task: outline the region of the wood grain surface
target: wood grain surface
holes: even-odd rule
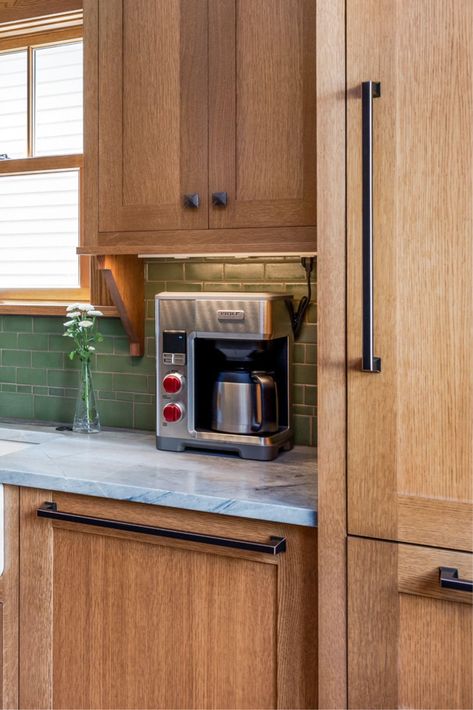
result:
[[[473,62],[473,3],[467,0],[347,0],[348,141],[348,467],[349,531],[354,534],[429,543],[429,535],[439,544],[437,531],[442,530],[442,545],[471,549],[473,538],[473,394],[471,373],[473,362],[472,222],[473,148],[471,67]],[[374,226],[375,350],[382,359],[381,375],[361,373],[361,80],[381,81],[381,97],[374,100]],[[430,511],[417,532],[415,511],[402,510],[404,496]],[[448,518],[456,524],[443,525]]]
[[[126,334],[130,343],[130,355],[136,357],[142,356],[144,352],[144,322],[145,318],[144,283],[144,263],[134,255],[97,256],[97,267],[102,274],[112,300],[120,316]]]
[[[87,254],[179,254],[183,255],[208,254],[234,255],[244,253],[271,254],[289,252],[293,254],[307,253],[315,254],[317,249],[316,231],[315,227],[288,227],[232,229],[168,230],[144,232],[127,232],[125,238],[122,232],[100,233],[99,241],[80,248],[77,252]]]
[[[264,0],[260,2],[227,0],[141,0],[125,3],[120,0],[84,0],[86,102],[85,107],[85,193],[89,196],[84,217],[84,244],[79,253],[102,254],[138,253],[171,254],[307,252],[316,249],[315,224],[315,0]],[[213,207],[210,197],[213,192],[227,192],[229,201],[226,208]],[[183,207],[184,194],[198,192],[201,200],[198,210]]]
[[[9,22],[55,14],[71,12],[82,8],[82,0],[0,0],[0,23]]]
[[[259,0],[258,4],[250,0],[209,0],[209,134],[210,162],[209,166],[210,192],[227,191],[229,201],[226,208],[210,206],[210,226],[214,228],[228,227],[234,228],[315,224],[315,0]]]
[[[86,60],[88,73],[96,87],[98,104],[98,148],[99,230],[137,230],[205,228],[208,224],[207,198],[207,0],[136,0],[132,3],[113,0],[101,0],[96,9],[88,1],[84,7],[84,14],[91,13],[87,27],[98,39],[92,38],[91,52],[97,41],[98,51],[93,51],[98,64]],[[183,201],[186,193],[200,193],[201,204],[198,209],[185,208]],[[89,116],[86,106],[85,123],[94,120],[95,107]]]
[[[317,230],[320,237],[318,257],[318,352],[317,356],[319,473],[318,493],[319,675],[319,707],[324,708],[347,708],[346,661],[346,336],[345,332],[346,272],[345,220],[346,206],[345,171],[345,1],[317,2]]]
[[[22,507],[21,650],[21,707],[54,708],[304,708],[317,708],[316,530],[206,514],[64,494],[54,494],[59,510],[242,539],[266,541],[271,534],[287,536],[287,552],[274,557],[268,555],[79,525],[37,519],[36,508],[48,497],[45,492],[22,489]],[[33,663],[34,674],[27,673]],[[33,574],[26,574],[30,564]]]
[[[461,603],[473,604],[473,594],[466,592],[460,592],[439,586],[439,566],[457,568],[460,578],[473,580],[473,558],[471,554],[447,550],[440,550],[432,548],[409,545],[400,545],[398,551],[398,588],[400,592]]]
[[[350,537],[348,546],[349,606],[349,708],[395,708],[470,709],[473,702],[473,611],[470,594],[439,588],[438,566],[457,567],[466,578],[473,579],[472,554]]]
[[[0,645],[2,658],[0,676],[0,706],[6,710],[13,710],[18,707],[18,654],[19,648],[18,627],[19,605],[19,492],[17,487],[4,485],[4,569],[0,579]]]
[[[53,708],[52,672],[53,668],[53,626],[51,622],[53,609],[53,531],[50,525],[39,526],[36,517],[33,513],[44,501],[51,499],[48,492],[29,489],[20,489],[20,574],[19,607],[20,612],[19,633],[19,707],[23,710],[49,710]],[[76,639],[70,639],[74,644]]]

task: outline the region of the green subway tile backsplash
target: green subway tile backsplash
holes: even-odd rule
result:
[[[0,367],[0,383],[16,383],[17,379],[17,371],[15,367]]]
[[[176,280],[180,281],[184,280],[184,261],[169,261],[166,260],[162,261],[153,261],[147,264],[147,281],[172,281]]]
[[[146,262],[145,272],[146,323],[145,328],[145,357],[132,359],[128,354],[128,342],[119,319],[100,319],[99,328],[104,336],[104,342],[97,345],[97,352],[92,360],[94,384],[102,423],[107,426],[155,430],[155,372],[154,295],[164,290],[177,291],[284,291],[294,294],[296,301],[306,293],[305,272],[297,258],[228,259],[226,260],[194,258],[180,261],[166,259]],[[5,316],[0,317],[0,416],[67,423],[72,421],[78,384],[78,363],[69,359],[70,341],[62,337],[64,317]],[[312,286],[312,303],[308,310],[301,334],[294,348],[294,369],[293,410],[297,444],[316,445],[316,332],[315,271]]]
[[[23,332],[32,332],[33,328],[33,319],[29,316],[3,316],[3,331],[8,332],[20,333]]]
[[[24,333],[18,335],[18,347],[24,350],[43,350],[48,349],[49,345],[49,335],[45,333]]]
[[[225,264],[224,271],[226,281],[235,280],[242,282],[249,281],[259,281],[264,280],[265,263],[253,263],[249,261],[243,261],[241,262],[233,262]]]
[[[28,350],[6,350],[2,350],[2,365],[7,366],[24,366],[28,367],[31,366],[31,352]]]
[[[31,419],[34,417],[33,408],[33,402],[34,398],[32,395],[15,392],[10,393],[2,391],[1,396],[1,409],[4,413],[3,416],[26,419]]]
[[[223,263],[214,262],[200,263],[188,262],[185,266],[185,279],[189,281],[222,281],[223,277],[224,267]]]

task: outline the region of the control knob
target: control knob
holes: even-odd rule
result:
[[[164,390],[167,394],[175,394],[179,393],[182,389],[184,385],[184,376],[177,372],[172,372],[165,375],[162,381],[162,385]]]
[[[184,408],[182,404],[174,402],[172,402],[165,405],[162,411],[164,420],[169,423],[176,423],[180,421],[184,415]]]

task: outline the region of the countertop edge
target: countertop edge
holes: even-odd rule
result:
[[[195,495],[174,491],[142,488],[135,486],[93,481],[60,478],[39,473],[35,474],[4,469],[0,468],[0,484],[38,489],[47,491],[97,497],[115,500],[134,502],[157,506],[243,518],[297,525],[303,527],[317,527],[317,512],[310,508],[304,508],[245,500],[230,500],[215,496]]]

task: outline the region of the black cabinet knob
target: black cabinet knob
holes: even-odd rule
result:
[[[216,192],[212,193],[212,204],[215,206],[221,207],[225,207],[227,204],[228,200],[228,196],[226,192]]]
[[[200,197],[198,193],[192,193],[190,194],[185,194],[184,197],[184,206],[187,208],[197,209],[200,205]]]

